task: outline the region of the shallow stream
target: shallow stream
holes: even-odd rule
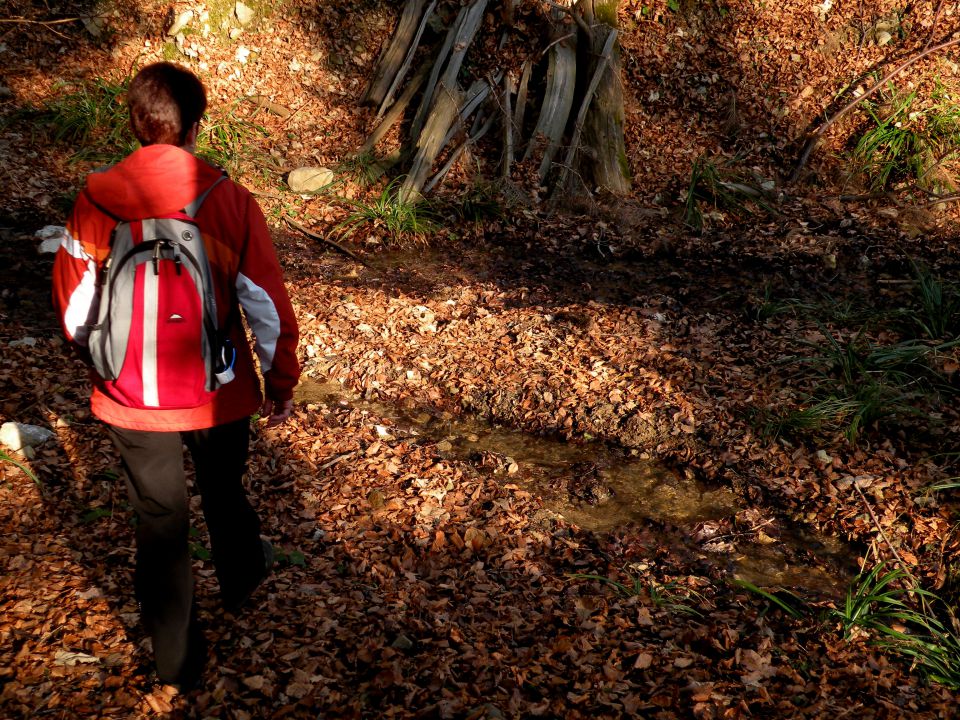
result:
[[[659,521],[694,532],[733,517],[744,507],[742,500],[727,488],[708,488],[633,451],[593,443],[575,444],[490,424],[481,418],[426,414],[412,415],[388,404],[364,400],[338,383],[303,377],[294,397],[300,404],[349,407],[391,422],[384,430],[396,437],[409,437],[434,444],[445,457],[469,463],[540,497],[548,510],[583,529],[604,533],[632,522]],[[727,563],[735,577],[763,587],[780,586],[806,589],[834,597],[843,592],[853,575],[855,554],[837,540],[782,525],[779,538],[765,542],[728,542],[723,546],[723,537],[711,539],[716,551],[704,551],[720,564]],[[788,559],[799,555],[799,549],[816,556],[809,564],[795,564]]]

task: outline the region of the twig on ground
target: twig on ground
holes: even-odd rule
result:
[[[368,263],[351,251],[334,241],[324,236],[310,230],[289,218],[285,218],[286,222],[292,227],[298,230],[310,238],[319,241],[328,245],[366,267],[369,267]]]
[[[929,48],[936,34],[936,33],[942,13],[944,4],[944,0],[939,0],[932,25],[929,37],[923,49]]]
[[[920,584],[918,580],[890,540],[884,531],[869,501],[866,496],[854,480],[853,486],[861,498],[879,535],[890,550],[897,562],[900,568],[913,584],[914,588],[919,588]],[[921,593],[917,593],[920,595],[922,606],[927,607],[926,597]]]

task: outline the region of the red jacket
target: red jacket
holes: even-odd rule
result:
[[[53,299],[68,339],[83,347],[86,343],[86,326],[94,299],[95,278],[109,252],[110,235],[117,221],[97,208],[94,203],[120,218],[134,220],[177,212],[197,198],[221,176],[220,171],[185,150],[169,145],[152,145],[139,149],[109,170],[88,176],[86,190],[79,195],[67,226],[68,233],[57,254],[53,272]],[[215,186],[196,216],[211,264],[220,326],[224,327],[229,314],[238,319],[238,302],[253,333],[267,397],[275,401],[289,400],[300,375],[296,353],[298,334],[296,322],[263,213],[248,190],[229,180]],[[93,372],[92,412],[103,421],[123,428],[153,431],[180,431],[206,428],[241,419],[257,412],[262,402],[260,382],[242,323],[234,319],[229,331],[237,352],[234,380],[220,387],[209,404],[187,409],[140,409],[127,407],[113,397],[104,382]]]

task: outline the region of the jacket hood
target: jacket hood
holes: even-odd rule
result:
[[[87,177],[87,192],[95,203],[122,219],[130,220],[162,215],[179,211],[199,197],[223,172],[188,152],[174,145],[150,145],[136,150],[119,163],[102,172],[93,173]]]

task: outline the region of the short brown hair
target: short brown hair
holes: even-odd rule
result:
[[[142,145],[167,144],[182,146],[194,123],[199,122],[207,106],[206,94],[202,82],[190,71],[180,66],[166,62],[159,62],[144,67],[131,81],[127,94],[131,130]]]

